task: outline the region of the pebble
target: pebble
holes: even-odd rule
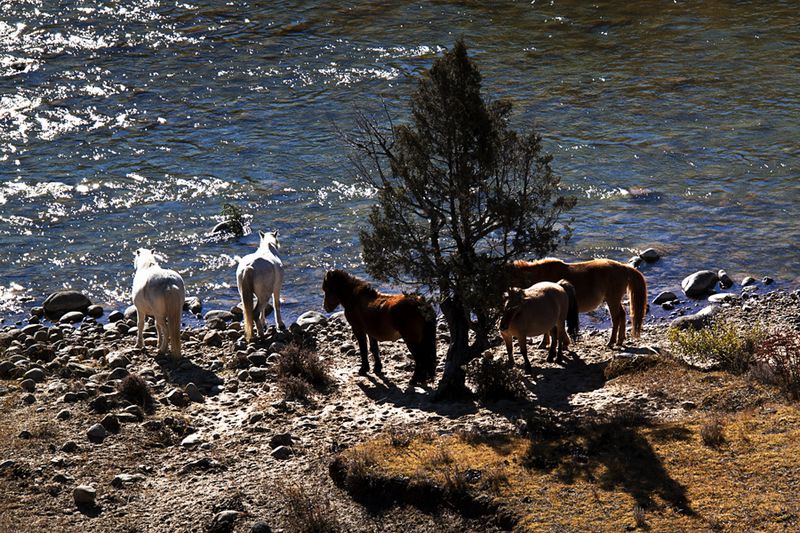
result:
[[[68,453],[72,453],[78,450],[78,446],[76,442],[74,441],[67,441],[62,445],[61,450],[63,452]]]
[[[66,409],[62,409],[64,410],[59,411],[56,417],[59,420],[67,420],[72,417],[71,416],[71,412]]]
[[[233,510],[224,510],[214,515],[209,531],[222,532],[232,531],[235,523],[239,516],[239,511]]]
[[[189,398],[185,392],[177,388],[170,391],[166,396],[167,401],[172,404],[179,407],[183,407],[189,404]]]
[[[98,423],[92,426],[87,432],[87,436],[89,441],[96,444],[99,444],[103,442],[107,435],[107,432],[104,426]]]
[[[21,389],[27,392],[34,392],[36,386],[36,382],[34,380],[30,379],[24,379],[20,384]]]
[[[190,401],[197,403],[202,403],[206,399],[202,393],[194,383],[190,382],[185,386],[184,390]]]
[[[272,533],[272,529],[266,522],[262,521],[257,521],[250,527],[249,533]]]
[[[666,302],[670,302],[678,299],[677,295],[670,291],[663,291],[658,294],[653,300],[652,302],[654,305],[658,305],[662,304]]]
[[[203,343],[209,346],[219,347],[222,346],[222,339],[218,331],[208,331],[203,338]]]
[[[189,448],[193,447],[203,442],[200,433],[192,433],[183,439],[180,444],[184,447]]]
[[[734,282],[727,273],[726,271],[722,269],[718,271],[719,284],[722,289],[727,289],[733,286]]]
[[[286,446],[278,446],[272,450],[271,455],[276,459],[280,460],[284,460],[289,458],[294,455],[293,451],[290,447]]]
[[[24,403],[29,405],[36,402],[36,397],[32,394],[28,394],[22,397],[23,404]]]
[[[716,303],[729,302],[733,300],[735,296],[730,293],[719,293],[708,296],[708,302]]]
[[[227,322],[233,321],[235,318],[234,314],[229,311],[221,310],[209,310],[204,316],[204,320],[208,321],[218,319],[223,320]]]
[[[75,323],[80,322],[84,320],[85,316],[82,312],[78,311],[73,311],[64,314],[59,320],[60,323]]]
[[[756,282],[755,278],[748,276],[744,277],[742,280],[740,285],[744,287],[756,283]]]
[[[125,317],[124,313],[118,310],[115,310],[110,313],[109,312],[108,319],[109,323],[116,323],[124,319]]]
[[[45,374],[43,370],[39,368],[32,368],[26,372],[23,376],[24,379],[29,379],[34,381],[38,383],[44,381],[45,377]]]
[[[104,312],[103,306],[97,305],[91,305],[86,309],[86,314],[90,317],[94,318],[98,318],[102,316]]]
[[[765,285],[769,285],[773,283],[774,282],[773,278],[769,277],[770,276],[766,276],[762,279],[762,283]]]
[[[139,473],[135,474],[126,474],[122,473],[124,474],[119,474],[114,477],[111,482],[111,485],[116,488],[120,488],[125,485],[143,481],[146,479],[144,475]]]
[[[73,490],[73,497],[74,501],[77,506],[92,506],[95,504],[96,496],[96,489],[90,485],[80,485]]]
[[[120,431],[121,425],[117,415],[113,414],[108,414],[101,420],[100,424],[104,428],[111,433],[117,433]]]
[[[720,307],[716,305],[709,305],[696,313],[680,317],[675,319],[671,322],[670,327],[680,329],[688,329],[686,328],[701,329],[707,326],[720,309]]]
[[[292,446],[294,443],[294,441],[291,434],[287,432],[274,435],[270,440],[270,447],[274,449],[281,446]]]

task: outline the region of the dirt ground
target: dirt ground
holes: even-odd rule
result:
[[[545,352],[531,344],[534,372],[523,379],[527,397],[521,400],[442,402],[433,402],[431,388],[408,388],[412,364],[402,343],[382,343],[384,374],[360,376],[351,332],[341,315],[302,331],[275,332],[255,345],[244,345],[237,324],[226,326],[210,337],[207,329],[184,331],[184,358],[179,362],[155,357],[152,328],[146,350],[137,350],[127,327],[112,327],[86,322],[79,328],[60,326],[27,329],[5,328],[0,338],[0,531],[291,531],[336,529],[351,531],[479,531],[509,528],[508,522],[472,515],[450,505],[434,509],[402,503],[377,507],[361,504],[331,479],[330,465],[344,451],[396,432],[446,439],[460,434],[524,436],[530,409],[544,410],[557,419],[600,421],[619,413],[632,413],[651,424],[697,423],[698,413],[741,412],[783,401],[775,389],[719,371],[702,372],[683,365],[658,365],[607,380],[603,372],[612,359],[669,355],[664,325],[646,326],[642,337],[619,350],[605,348],[608,331],[585,331],[564,364],[545,363]],[[284,389],[275,382],[275,356],[294,338],[314,346],[334,380],[325,392],[314,392],[309,401],[286,401]],[[800,330],[797,295],[773,293],[725,304],[722,314],[743,324],[759,321],[777,329]],[[116,391],[128,372],[144,377],[157,400],[152,408],[138,411]],[[74,489],[85,484],[95,489],[94,503],[75,505]],[[102,442],[92,443],[86,432],[101,420],[110,429]],[[551,525],[519,518],[514,527],[533,530],[559,530]],[[588,530],[617,529],[618,522],[597,515]],[[496,357],[505,357],[505,348],[495,347]],[[447,347],[439,338],[440,360]],[[25,374],[38,367],[43,373]]]

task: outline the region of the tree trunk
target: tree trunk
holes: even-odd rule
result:
[[[447,322],[451,339],[447,352],[443,375],[436,390],[435,399],[457,399],[470,396],[470,392],[465,383],[466,376],[464,366],[472,359],[469,343],[469,330],[470,322],[461,300],[457,297],[449,297],[440,304],[442,312]]]

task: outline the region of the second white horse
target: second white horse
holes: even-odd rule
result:
[[[268,304],[269,296],[272,294],[276,325],[280,328],[284,327],[280,310],[280,290],[282,285],[284,273],[282,263],[277,254],[279,249],[277,232],[259,232],[260,244],[257,251],[240,259],[237,270],[237,283],[243,306],[245,336],[249,342],[253,336],[253,323],[254,319],[259,337],[264,336],[265,310]],[[254,309],[253,302],[254,295],[258,299]]]
[[[136,251],[134,263],[136,270],[133,282],[132,298],[137,311],[138,332],[136,346],[140,348],[144,346],[143,332],[146,315],[155,317],[158,339],[158,354],[166,353],[169,346],[173,358],[178,359],[181,355],[180,329],[182,310],[185,299],[185,289],[183,280],[177,272],[160,267],[152,250],[142,248]]]

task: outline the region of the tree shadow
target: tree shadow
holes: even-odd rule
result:
[[[441,416],[454,419],[477,412],[477,408],[473,401],[433,401],[434,389],[429,386],[421,387],[412,387],[401,388],[390,378],[384,374],[376,375],[369,374],[365,376],[370,384],[361,382],[357,385],[367,397],[378,404],[389,403],[398,407],[436,413]]]
[[[645,509],[657,508],[660,504],[658,498],[679,512],[688,515],[695,515],[688,500],[686,488],[670,476],[661,459],[638,428],[614,421],[574,428],[574,433],[533,438],[521,464],[527,468],[551,472],[563,483],[572,484],[580,477],[608,491],[620,490],[629,494],[639,506]],[[691,433],[683,428],[664,428],[652,436],[659,442],[688,439]]]
[[[603,371],[608,362],[599,362],[587,363],[579,358],[575,352],[569,352],[559,367],[543,367],[534,369],[535,381],[531,379],[525,379],[525,386],[535,397],[536,405],[560,411],[572,411],[573,407],[569,401],[570,397],[577,393],[593,391],[603,388],[605,381]]]
[[[205,395],[216,395],[219,391],[217,386],[224,383],[223,379],[212,371],[198,365],[188,358],[182,358],[176,361],[168,357],[159,357],[156,361],[166,377],[167,381],[176,385],[183,386],[193,382]]]

